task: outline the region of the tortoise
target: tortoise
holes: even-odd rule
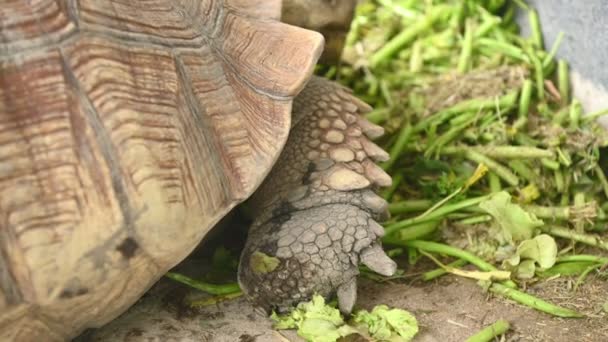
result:
[[[281,22],[280,0],[175,0],[121,1],[117,0],[5,1],[0,8],[0,341],[33,341],[67,340],[90,327],[100,327],[126,310],[167,271],[185,258],[224,215],[248,198],[255,217],[241,259],[237,279],[248,299],[263,309],[284,310],[316,293],[338,297],[340,309],[348,314],[356,300],[356,278],[360,262],[386,276],[395,272],[395,263],[384,254],[379,241],[384,229],[376,222],[387,218],[387,203],[376,194],[378,188],[390,185],[391,179],[376,163],[389,155],[371,141],[384,131],[362,117],[372,109],[341,85],[312,75],[323,48],[323,34]]]

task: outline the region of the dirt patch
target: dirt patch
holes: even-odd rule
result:
[[[358,305],[369,310],[375,305],[382,304],[403,308],[413,313],[419,321],[420,332],[414,341],[426,342],[435,341],[462,341],[485,326],[501,318],[508,320],[513,325],[504,341],[565,341],[596,342],[608,340],[607,314],[602,311],[602,305],[608,301],[608,282],[596,276],[592,276],[573,293],[575,278],[559,278],[546,281],[526,289],[529,293],[583,313],[588,317],[580,319],[567,319],[555,318],[486,293],[472,280],[448,275],[431,282],[424,283],[413,280],[421,270],[433,268],[427,263],[409,271],[404,278],[380,284],[364,278],[360,280]],[[293,331],[273,331],[269,320],[258,312],[242,298],[235,299],[198,309],[190,309],[183,301],[202,295],[164,278],[151,291],[126,313],[106,326],[81,336],[77,341],[254,341],[258,342],[275,341],[301,341]],[[201,273],[200,262],[188,260],[179,268],[185,272]]]

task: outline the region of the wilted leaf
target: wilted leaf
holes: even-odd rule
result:
[[[252,255],[250,259],[250,266],[254,273],[259,274],[264,274],[273,271],[280,264],[280,260],[277,258],[266,254],[259,251],[255,251]]]
[[[363,336],[371,337],[378,341],[407,342],[418,332],[418,326],[415,317],[406,311],[398,309],[390,309],[384,305],[376,306],[371,313],[364,310],[354,313],[352,325],[346,324],[338,309],[325,303],[323,296],[315,295],[311,301],[300,303],[290,314],[282,315],[272,314],[271,318],[274,322],[274,329],[297,329],[297,334],[308,341],[321,342],[333,342],[342,337],[357,333]]]
[[[374,339],[385,341],[404,342],[411,341],[418,332],[418,324],[416,318],[407,311],[399,309],[390,309],[385,305],[379,305],[374,308],[371,313],[363,310],[356,313],[353,320],[359,328],[365,328]]]
[[[274,329],[297,329],[298,335],[304,338],[308,341],[333,342],[341,337],[349,335],[357,331],[353,328],[346,325],[338,309],[326,304],[324,298],[319,295],[315,295],[310,302],[302,302],[289,314],[280,316],[275,313],[271,314],[271,319],[275,322]]]
[[[501,191],[493,195],[478,206],[492,216],[501,228],[505,242],[510,243],[521,241],[532,238],[535,229],[545,224],[534,215],[525,211],[523,208],[516,204],[511,203],[511,196],[505,191]]]
[[[533,278],[535,274],[536,268],[535,262],[532,260],[524,260],[517,266],[515,274],[516,273],[517,278],[522,279],[531,279]]]
[[[518,247],[517,254],[523,259],[529,259],[535,262],[543,269],[547,269],[553,266],[555,263],[557,255],[557,245],[553,237],[545,234],[541,234],[530,240],[523,241]]]

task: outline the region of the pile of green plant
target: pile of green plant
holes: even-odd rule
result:
[[[430,280],[447,273],[478,279],[483,288],[552,315],[563,317],[582,317],[580,313],[531,296],[519,288],[523,284],[557,276],[579,276],[577,286],[590,272],[600,272],[608,263],[608,233],[608,188],[606,158],[601,152],[608,147],[608,134],[595,120],[608,111],[584,114],[580,101],[571,97],[568,62],[555,59],[563,34],[546,51],[537,13],[520,1],[490,0],[366,0],[359,5],[347,41],[341,66],[319,66],[317,73],[346,85],[375,109],[367,115],[369,120],[386,128],[387,134],[376,142],[390,153],[390,159],[382,166],[393,178],[393,185],[383,193],[393,218],[384,223],[386,231],[384,243],[392,257],[407,251],[411,263],[424,255],[441,267],[422,275],[423,280]],[[371,340],[409,341],[417,332],[417,321],[409,313],[380,306],[371,312],[360,311],[346,322],[336,308],[316,296],[312,301],[302,304],[287,316],[272,315],[278,329],[297,328],[300,335],[312,341],[334,341],[340,337],[357,333]],[[176,274],[168,274],[172,278],[213,294],[232,297],[240,293],[234,283],[223,287],[200,283]],[[505,332],[509,326],[508,322],[501,320],[472,337],[470,341],[485,341]],[[514,17],[517,10],[528,11],[531,35],[523,38]],[[363,274],[373,279],[381,278],[362,267]],[[446,256],[452,258],[446,265],[439,260]]]

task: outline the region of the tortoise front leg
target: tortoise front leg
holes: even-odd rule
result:
[[[397,265],[382,251],[379,240],[385,230],[375,221],[386,219],[388,215],[386,202],[373,191],[377,186],[390,186],[391,178],[376,165],[375,161],[387,160],[388,154],[368,139],[377,137],[383,133],[383,129],[366,121],[361,114],[370,110],[369,106],[357,99],[346,88],[325,79],[314,77],[294,102],[293,113],[294,123],[284,150],[265,182],[250,200],[251,208],[255,216],[239,266],[239,282],[246,295],[256,304],[268,310],[273,309],[284,310],[301,301],[308,300],[315,293],[328,297],[337,293],[341,312],[350,313],[356,301],[356,279],[360,262],[381,274],[389,276],[394,274]]]

